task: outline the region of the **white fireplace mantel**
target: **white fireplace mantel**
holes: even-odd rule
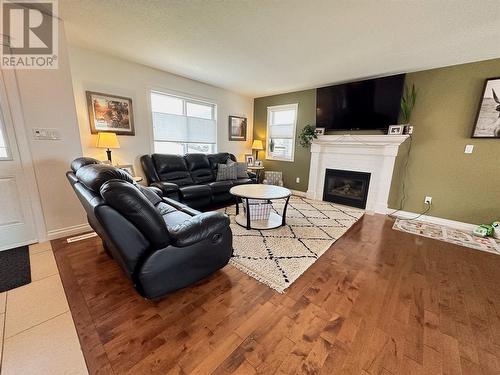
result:
[[[307,196],[312,199],[323,199],[323,192],[326,169],[336,169],[371,173],[366,210],[383,214],[387,213],[387,204],[394,166],[395,159],[398,153],[398,147],[410,136],[406,135],[321,135],[311,144],[311,157],[309,181]]]

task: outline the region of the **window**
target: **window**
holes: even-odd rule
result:
[[[151,92],[151,99],[154,141],[154,152],[159,153],[175,154],[196,153],[212,153],[216,152],[216,105],[211,103],[155,92]]]
[[[267,120],[267,159],[273,160],[290,161],[294,161],[295,138],[297,117],[298,104],[290,104],[288,105],[284,105],[268,107]]]

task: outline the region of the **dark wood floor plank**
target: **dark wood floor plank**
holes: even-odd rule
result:
[[[379,215],[366,215],[340,239],[283,294],[279,294],[230,265],[192,286],[174,293],[159,301],[146,301],[138,295],[115,262],[106,256],[98,238],[68,244],[63,240],[52,241],[55,255],[87,364],[91,374],[306,374],[496,374],[500,371],[500,257],[494,255],[392,230],[393,221]]]

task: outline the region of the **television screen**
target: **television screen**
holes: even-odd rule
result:
[[[400,108],[400,103],[404,84],[405,74],[361,81],[325,87],[317,89],[317,101],[316,126],[326,128],[326,130],[352,130],[375,129],[385,129],[390,125],[397,124]]]

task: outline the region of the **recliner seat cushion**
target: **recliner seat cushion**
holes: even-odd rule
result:
[[[177,155],[159,154],[153,154],[152,157],[153,162],[160,180],[168,182],[172,182],[180,186],[189,185],[194,183],[187,166],[185,159],[181,156]]]
[[[184,156],[188,168],[194,183],[198,184],[203,183],[210,182],[214,180],[209,160],[206,154],[187,154]]]
[[[211,196],[211,190],[209,186],[207,185],[191,185],[193,186],[188,186],[182,187],[179,189],[182,197],[184,200],[195,200],[207,197],[210,198]]]
[[[177,210],[173,211],[163,215],[163,219],[169,231],[173,228],[183,223],[187,220],[191,220],[192,216],[186,213],[181,211]]]
[[[233,179],[232,184],[236,186],[237,185],[253,183],[254,182],[253,180],[249,178],[244,178],[246,179],[240,179],[234,180]]]
[[[212,192],[212,194],[218,194],[225,193],[229,192],[229,191],[233,185],[231,181],[215,181],[217,182],[212,182],[208,184]]]

